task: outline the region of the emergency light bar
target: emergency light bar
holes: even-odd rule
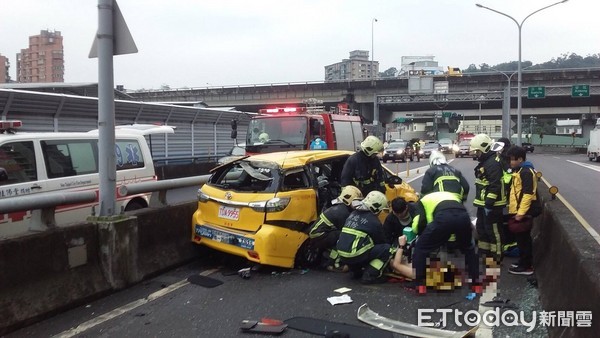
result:
[[[21,127],[22,127],[22,121],[18,120],[0,120],[0,133],[2,133],[6,131],[11,132]]]
[[[283,113],[303,112],[306,111],[306,108],[290,107],[284,107],[280,108],[272,108],[260,109],[259,112],[264,114]]]

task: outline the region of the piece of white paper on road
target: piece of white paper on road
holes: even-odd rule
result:
[[[331,304],[332,305],[343,304],[352,303],[352,300],[349,295],[345,294],[341,296],[336,296],[327,298],[327,299]]]
[[[334,292],[341,293],[343,294],[344,293],[351,291],[352,289],[345,287],[340,287],[342,288],[335,289]]]

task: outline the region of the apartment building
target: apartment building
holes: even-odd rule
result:
[[[10,78],[9,73],[10,64],[9,59],[1,54],[0,55],[0,83],[6,83],[10,82]]]
[[[376,78],[379,73],[379,61],[369,61],[369,51],[363,50],[356,50],[349,53],[349,59],[344,59],[340,62],[326,66],[325,67],[325,81],[356,80],[363,80]]]
[[[21,49],[21,52],[17,54],[17,71],[16,76],[18,82],[27,83],[33,83],[64,82],[64,64],[63,41],[60,31],[56,31],[42,30],[39,35],[29,36],[29,47],[25,49]]]

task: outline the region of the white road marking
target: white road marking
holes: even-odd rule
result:
[[[587,164],[585,164],[578,162],[570,160],[568,160],[566,161],[583,167],[589,169],[600,172],[600,167]]]
[[[53,336],[59,338],[68,338],[84,332],[100,324],[117,317],[141,306],[155,300],[189,284],[189,282],[185,279],[168,286],[149,295],[145,298],[139,299],[87,321],[81,324],[76,327]],[[217,269],[212,269],[201,272],[199,275],[203,276],[207,276],[219,270]]]
[[[556,194],[556,195],[563,204],[571,211],[574,216],[581,224],[596,241],[600,244],[600,235],[576,210],[560,193]],[[548,187],[552,186],[543,176],[542,179]]]

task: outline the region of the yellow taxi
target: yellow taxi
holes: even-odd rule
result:
[[[322,210],[330,205],[332,200],[338,197],[341,191],[340,178],[344,163],[353,152],[337,150],[308,150],[262,154],[238,159],[214,168],[208,181],[198,192],[198,207],[192,218],[192,242],[227,253],[243,257],[255,263],[290,268],[294,266],[307,248],[308,231]],[[399,196],[409,201],[417,201],[418,198],[413,188],[391,172],[385,169],[386,195],[389,201]],[[387,214],[381,213],[382,221]]]

